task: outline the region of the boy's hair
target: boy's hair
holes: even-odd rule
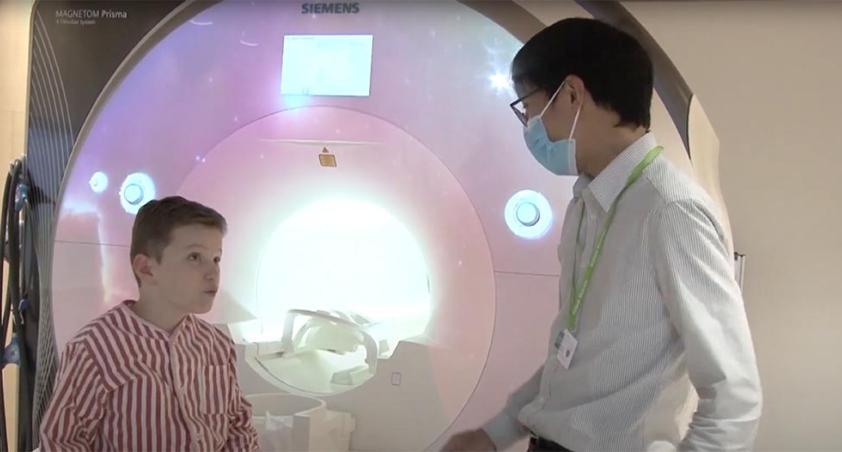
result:
[[[224,217],[214,209],[179,196],[172,196],[156,200],[152,200],[140,208],[135,218],[132,230],[132,238],[130,250],[130,258],[132,262],[139,253],[148,256],[160,261],[164,249],[170,243],[172,231],[178,227],[192,225],[201,225],[218,229],[224,234],[227,230],[227,223]]]
[[[628,34],[605,23],[593,19],[579,18],[569,18],[557,22],[544,29],[533,37],[519,50],[512,63],[512,81],[518,85],[529,83],[551,95],[568,75],[575,75],[581,78],[596,104],[620,114],[619,126],[650,127],[650,111],[653,86],[653,66],[650,58],[638,41]]]

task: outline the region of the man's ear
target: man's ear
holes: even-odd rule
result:
[[[583,105],[585,99],[588,95],[584,81],[579,76],[571,74],[565,80],[566,93],[559,93],[566,95],[570,102],[577,106]]]
[[[132,268],[135,275],[142,283],[146,283],[148,284],[154,282],[155,274],[153,266],[154,262],[154,259],[144,254],[137,254],[132,260]]]

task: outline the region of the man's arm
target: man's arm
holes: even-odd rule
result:
[[[725,451],[748,450],[752,448],[761,411],[762,395],[754,350],[740,290],[735,280],[733,261],[714,215],[699,204],[691,201],[678,201],[666,205],[650,218],[650,238],[653,243],[652,251],[658,287],[664,297],[671,320],[683,342],[689,376],[699,395],[699,403],[688,432],[680,447],[682,451]]]
[[[40,440],[40,448],[41,452],[52,451],[93,451],[96,438],[104,412],[106,390],[103,386],[99,370],[83,343],[70,343],[62,356],[54,393],[41,425]]]
[[[521,424],[518,420],[518,416],[523,407],[533,401],[538,395],[540,387],[540,383],[543,371],[543,365],[533,375],[533,376],[512,394],[511,394],[505,407],[500,413],[483,426],[483,429],[495,445],[497,450],[504,450],[526,435],[527,433]]]

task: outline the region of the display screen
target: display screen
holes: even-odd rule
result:
[[[281,93],[285,95],[337,96],[368,96],[370,92],[373,35],[286,35],[284,39],[281,78]]]

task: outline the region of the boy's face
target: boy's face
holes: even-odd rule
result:
[[[176,310],[188,314],[203,314],[210,311],[219,286],[223,233],[218,229],[201,225],[188,225],[178,227],[172,230],[169,244],[164,248],[160,262],[148,258],[148,274],[142,280],[142,284],[151,286],[160,300]]]

